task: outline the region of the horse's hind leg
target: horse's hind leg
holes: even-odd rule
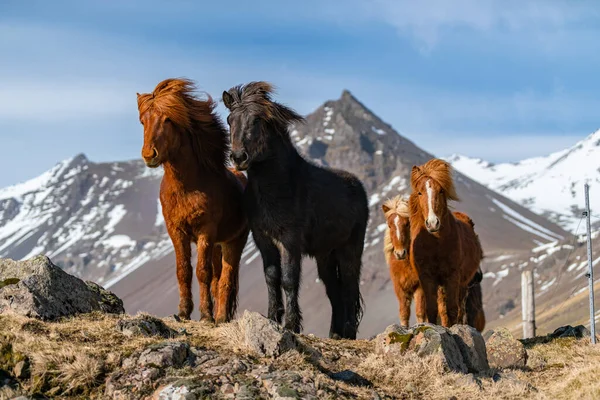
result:
[[[468,287],[461,287],[459,290],[459,300],[458,305],[459,303],[457,322],[459,324],[465,324],[467,321],[467,317],[466,304],[469,291]]]
[[[225,244],[223,248],[223,266],[219,284],[218,310],[216,318],[216,323],[221,323],[230,321],[233,317],[237,308],[237,298],[239,286],[238,282],[239,274],[239,266],[243,250],[246,243],[247,235],[246,233],[232,242]]]
[[[342,327],[344,322],[343,307],[343,301],[341,295],[341,286],[337,274],[337,269],[336,258],[331,254],[316,257],[319,278],[323,281],[332,309],[331,321],[329,335],[330,338],[340,338],[342,333]]]
[[[219,312],[219,304],[217,300],[219,297],[219,280],[221,276],[222,268],[222,249],[220,245],[216,245],[213,249],[212,258],[212,271],[211,290],[211,294],[213,301],[215,310],[213,311],[215,319]]]
[[[362,298],[360,292],[360,280],[362,264],[361,260],[362,250],[349,245],[342,249],[335,252],[338,258],[338,273],[340,277],[342,292],[343,310],[343,321],[342,338],[351,339],[356,339],[358,327],[362,314]]]

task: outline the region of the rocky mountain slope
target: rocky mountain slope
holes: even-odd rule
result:
[[[515,163],[494,164],[483,160],[459,155],[454,155],[448,159],[457,170],[535,212],[546,217],[573,232],[577,229],[584,207],[584,183],[591,184],[591,208],[599,204],[600,172],[600,129],[569,148],[546,156],[528,159]]]
[[[42,253],[50,256],[67,271],[109,287],[123,299],[128,312],[144,311],[166,316],[176,310],[178,295],[171,244],[165,230],[157,195],[162,171],[147,169],[139,160],[111,163],[93,163],[80,155],[57,165],[39,177],[27,182],[0,190],[0,256],[19,259]],[[351,171],[362,179],[370,196],[371,215],[365,247],[362,289],[367,309],[360,328],[360,337],[366,337],[397,321],[397,303],[382,252],[384,223],[380,207],[383,199],[409,191],[409,175],[412,165],[421,164],[434,157],[400,135],[345,90],[339,99],[329,101],[309,115],[306,124],[291,127],[291,133],[297,147],[309,158],[318,163]],[[565,238],[568,234],[563,229],[462,174],[456,173],[457,189],[462,201],[453,206],[472,215],[489,261],[483,268],[494,273],[500,266],[491,261],[506,254],[525,253],[535,246]],[[305,321],[305,332],[326,336],[330,310],[322,284],[318,281],[313,261],[305,259],[301,303]],[[240,274],[240,308],[265,312],[266,293],[260,255],[250,240],[244,252]]]

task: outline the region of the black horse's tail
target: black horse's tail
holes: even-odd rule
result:
[[[467,324],[477,329],[478,331],[482,332],[485,327],[485,315],[483,307],[483,303],[481,283],[483,276],[481,269],[478,270],[470,282],[465,306],[466,308]]]

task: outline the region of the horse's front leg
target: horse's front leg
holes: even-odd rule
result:
[[[421,285],[425,302],[426,309],[427,321],[432,324],[437,324],[438,312],[438,299],[437,282],[430,277],[424,277],[421,280]]]
[[[412,294],[409,294],[406,290],[401,289],[399,295],[398,295],[400,310],[399,310],[401,326],[408,328],[409,326],[410,315],[410,311],[412,300]]]
[[[282,286],[286,295],[286,302],[285,327],[293,332],[298,333],[302,330],[302,317],[298,302],[299,290],[301,275],[301,256],[300,252],[293,248],[296,241],[292,241],[289,243],[279,245],[282,263]]]
[[[257,248],[259,249],[263,263],[265,279],[268,291],[268,318],[278,323],[281,323],[285,310],[283,304],[281,282],[281,257],[278,249],[273,243],[271,239],[260,233],[252,231],[253,238]]]
[[[416,318],[418,323],[422,323],[427,321],[426,304],[425,295],[421,286],[419,285],[414,294],[415,310]]]
[[[450,327],[458,323],[459,311],[459,303],[460,289],[458,280],[449,280],[440,285],[438,293],[438,297],[440,301],[440,308],[445,307],[441,311],[440,309],[441,325],[445,327]]]
[[[178,314],[181,319],[189,320],[193,309],[193,300],[191,290],[192,276],[191,253],[191,244],[190,237],[179,230],[175,228],[170,228],[169,232],[174,248],[176,259],[176,273],[178,281],[180,302],[179,300]]]
[[[200,300],[200,318],[209,322],[213,322],[213,305],[211,293],[212,267],[212,254],[214,245],[208,237],[204,236],[197,239],[197,262],[196,273],[199,284]]]

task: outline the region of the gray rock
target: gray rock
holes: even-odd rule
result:
[[[295,349],[297,345],[296,339],[294,334],[278,325],[278,324],[255,312],[251,312],[246,310],[239,321],[240,327],[243,333],[245,344],[250,350],[261,356],[276,357],[292,349]]]
[[[476,373],[483,372],[489,369],[485,342],[480,332],[468,325],[454,325],[449,330],[459,348],[468,370]]]
[[[476,387],[481,390],[483,388],[482,383],[480,380],[471,373],[461,376],[458,380],[457,378],[456,384],[460,387],[472,386]]]
[[[350,370],[345,370],[340,372],[334,373],[330,376],[332,379],[342,381],[352,385],[361,386],[372,386],[371,382],[355,372]]]
[[[508,329],[504,328],[497,328],[490,336],[486,343],[486,348],[489,365],[494,368],[524,368],[527,362],[528,355],[524,346],[519,340],[515,339]]]
[[[585,326],[581,325],[575,326],[575,327],[569,325],[557,328],[554,332],[548,335],[549,337],[554,338],[560,338],[571,337],[578,338],[591,337],[591,333]]]
[[[132,319],[122,319],[116,322],[116,329],[127,336],[160,336],[167,339],[172,338],[178,335],[176,331],[170,328],[161,320],[148,315],[142,315]]]
[[[0,313],[13,312],[20,315],[46,320],[54,320],[61,317],[72,316],[81,313],[88,313],[94,311],[101,311],[109,313],[124,313],[123,302],[115,295],[92,282],[85,282],[80,279],[68,274],[52,263],[47,256],[37,256],[28,260],[22,261],[16,261],[8,259],[0,259]]]
[[[462,353],[450,332],[443,327],[427,323],[418,325],[412,329],[413,337],[409,344],[409,350],[415,351],[417,355],[421,357],[432,355],[440,358],[448,370],[466,373],[467,367],[463,359]]]
[[[193,353],[189,352],[189,346],[187,343],[177,342],[167,342],[150,346],[142,352],[137,361],[137,365],[140,367],[159,367],[163,368],[170,367],[181,368]]]
[[[409,348],[409,344],[413,337],[413,333],[406,329],[396,324],[394,324],[387,327],[384,332],[375,337],[375,351],[377,354],[393,356],[398,356],[404,353]]]

